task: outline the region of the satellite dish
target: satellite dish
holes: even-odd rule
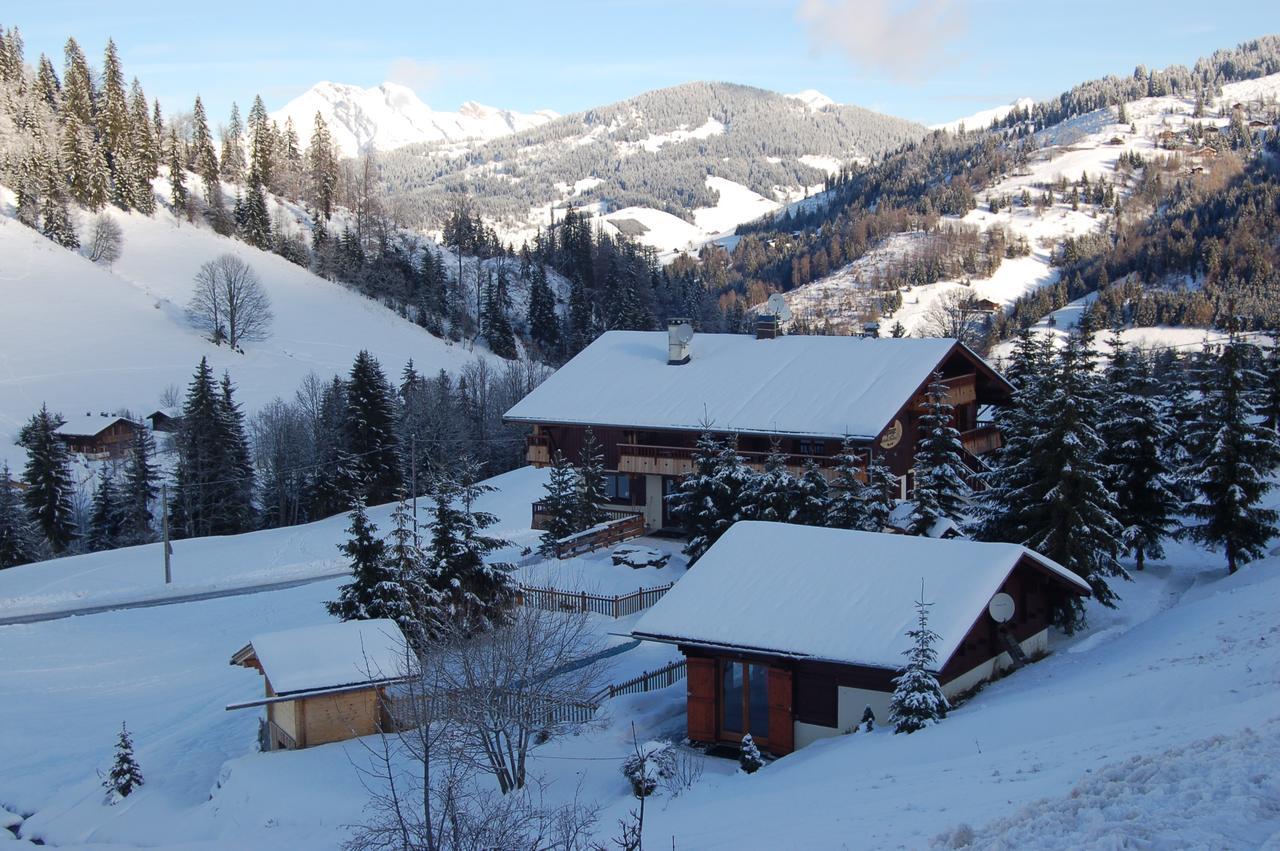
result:
[[[792,313],[787,305],[783,296],[779,293],[775,293],[768,298],[766,307],[764,312],[775,316],[781,321],[789,321],[792,317]]]
[[[1008,622],[1013,617],[1015,610],[1015,604],[1013,598],[1009,595],[1005,593],[997,593],[991,600],[988,607],[989,613],[993,620],[1001,624]]]
[[[675,341],[682,344],[686,344],[690,342],[694,335],[694,329],[690,324],[684,323],[674,327],[672,331]]]

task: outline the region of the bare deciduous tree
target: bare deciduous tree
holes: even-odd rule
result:
[[[273,315],[269,299],[256,272],[245,262],[233,254],[226,253],[202,265],[195,278],[195,291],[187,309],[192,321],[209,332],[211,341],[220,344],[224,341],[234,349],[244,342],[267,339]]]
[[[967,289],[952,289],[943,293],[929,305],[924,314],[920,334],[927,337],[950,337],[972,347],[979,345],[983,338],[986,326],[986,314],[977,308],[977,296]]]
[[[108,213],[102,213],[95,217],[92,224],[90,239],[88,245],[88,256],[91,261],[109,266],[121,257],[123,242],[123,233],[119,224]]]

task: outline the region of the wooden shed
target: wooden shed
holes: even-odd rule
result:
[[[227,710],[265,706],[263,746],[267,750],[303,748],[371,734],[391,728],[389,686],[408,680],[411,655],[400,627],[388,618],[325,624],[257,635],[231,657],[230,664],[258,670],[266,681],[264,698],[229,704]]]
[[[931,606],[929,627],[937,633],[938,679],[948,697],[966,691],[1023,658],[1047,651],[1051,608],[1056,598],[1090,595],[1088,583],[1054,562],[1019,545],[940,539],[758,522],[739,522],[715,543],[680,581],[639,620],[632,632],[635,638],[676,644],[687,659],[687,735],[691,741],[736,745],[748,731],[761,748],[779,756],[819,739],[850,731],[869,708],[879,723],[887,723],[894,678],[904,661],[922,587]],[[1009,595],[1013,617],[998,624],[987,610],[996,594]]]

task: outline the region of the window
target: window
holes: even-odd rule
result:
[[[803,455],[825,455],[825,441],[803,439],[799,441],[799,453]]]
[[[623,474],[607,473],[604,478],[605,482],[605,495],[612,502],[629,502],[631,498],[630,481],[629,475]]]

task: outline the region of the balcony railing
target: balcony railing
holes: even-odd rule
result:
[[[642,515],[644,510],[643,506],[631,506],[607,505],[602,507],[603,512],[609,520],[615,520],[624,519],[636,515]],[[532,504],[531,530],[542,530],[550,516],[543,502],[537,501]]]
[[[997,427],[992,424],[980,424],[974,429],[961,433],[961,439],[964,449],[976,456],[980,456],[998,450],[1002,445],[1001,435]]]
[[[947,401],[952,407],[956,407],[975,402],[977,398],[976,393],[976,379],[974,375],[963,375],[947,379],[944,379],[942,383],[948,387],[948,394]],[[927,400],[927,394],[922,394],[916,398],[913,408],[917,412],[923,411]]]
[[[629,444],[619,444],[618,472],[653,475],[676,476],[687,475],[693,471],[695,457],[697,452],[696,448]],[[797,475],[802,473],[807,463],[812,462],[830,477],[837,464],[837,459],[833,456],[785,453],[787,470]],[[768,452],[738,451],[746,466],[758,471],[763,470],[769,456]]]

